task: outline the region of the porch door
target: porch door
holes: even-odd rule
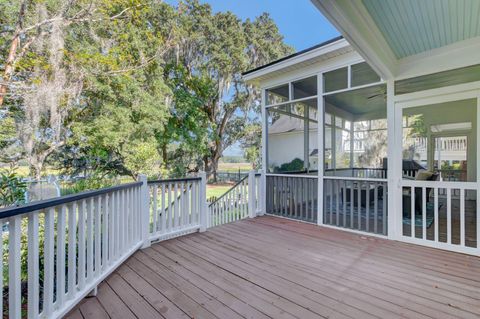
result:
[[[402,241],[480,256],[479,176],[479,158],[480,142],[478,125],[480,116],[479,112],[480,96],[479,91],[439,96],[424,96],[404,102],[399,101],[395,103],[395,179],[398,186],[395,191],[396,222],[395,237]]]

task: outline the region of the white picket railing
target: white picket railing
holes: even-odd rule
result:
[[[8,301],[0,299],[0,314],[8,313],[8,318],[59,318],[67,313],[88,294],[95,294],[97,285],[137,250],[149,246],[152,242],[167,239],[197,231],[205,231],[211,223],[206,198],[206,176],[203,172],[197,177],[152,181],[147,182],[146,177],[141,175],[138,182],[31,203],[23,206],[0,209],[0,256],[6,263],[0,262],[0,292],[8,285]],[[261,178],[252,171],[248,178],[228,193],[225,198],[230,198],[229,204],[224,200],[224,222],[257,214],[260,209]]]
[[[205,197],[203,194],[205,182],[205,178],[199,177],[193,178],[174,179],[154,181],[149,182],[150,201],[149,218],[149,232],[151,241],[155,241],[167,239],[193,232],[198,230],[202,227],[201,213],[205,200],[200,200]]]
[[[477,188],[476,183],[464,182],[402,180],[402,203],[403,221],[402,240],[415,243],[443,249],[472,254],[478,254],[479,250],[480,234],[479,228],[480,224],[480,218],[477,205]]]
[[[256,216],[260,209],[261,204],[260,199],[261,186],[260,182],[261,180],[260,176],[253,171],[252,171],[247,175],[225,193],[213,202],[208,205],[208,226],[211,227],[233,222],[250,217]]]
[[[96,286],[141,245],[141,191],[142,181],[120,186],[31,203],[22,207],[5,209],[0,212],[0,229],[2,233],[0,247],[2,257],[9,261],[5,265],[0,262],[1,286],[8,285],[8,302],[0,303],[0,307],[8,305],[8,318],[55,318],[60,317],[70,310],[76,303],[93,290]],[[23,294],[25,283],[27,287],[27,295]],[[27,313],[21,313],[27,303]],[[3,241],[9,241],[4,250]],[[4,272],[3,266],[8,267],[8,271]],[[4,313],[4,309],[0,309],[0,313]]]

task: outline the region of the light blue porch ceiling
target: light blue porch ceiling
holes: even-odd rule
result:
[[[454,43],[460,41],[480,36],[480,0],[362,0],[362,2],[398,59]]]

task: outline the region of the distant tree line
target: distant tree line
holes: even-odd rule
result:
[[[241,72],[262,65],[291,53],[293,49],[286,45],[277,27],[267,13],[254,19],[243,21],[230,12],[213,13],[211,7],[196,0],[183,0],[175,7],[161,1],[133,0],[0,0],[0,162],[13,163],[23,160],[27,162],[34,177],[40,177],[47,166],[61,169],[64,174],[129,175],[134,177],[141,173],[152,175],[180,175],[204,168],[214,179],[223,150],[237,142],[244,147],[248,161],[258,163],[259,133],[259,91],[241,81]]]

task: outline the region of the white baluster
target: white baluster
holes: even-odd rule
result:
[[[38,226],[39,228],[38,216],[39,212],[31,212],[28,217],[28,287],[28,318],[37,318],[39,311],[39,247]]]

